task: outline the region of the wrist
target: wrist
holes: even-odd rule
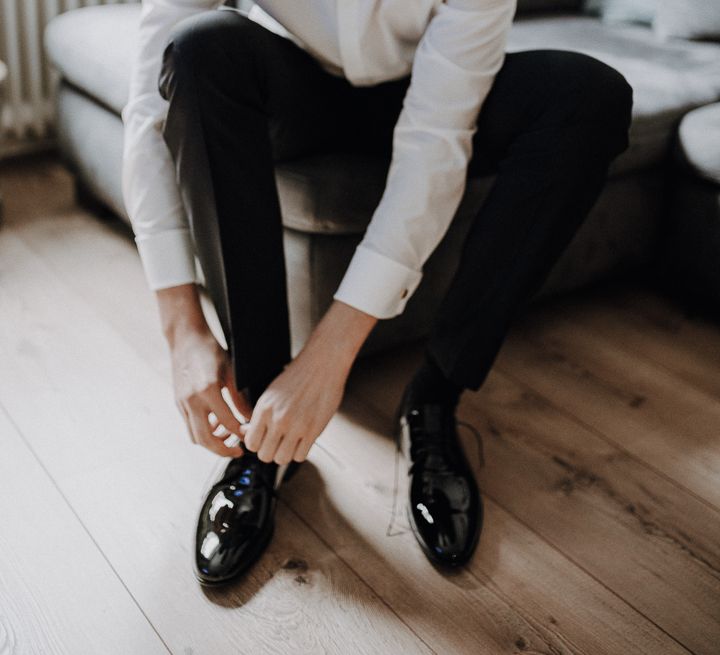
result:
[[[203,313],[197,286],[193,283],[157,290],[156,295],[159,311],[162,331],[167,341],[171,347],[181,339],[193,336],[206,336],[211,334]]]

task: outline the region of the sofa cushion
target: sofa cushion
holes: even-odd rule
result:
[[[660,41],[649,26],[630,24],[606,25],[596,18],[582,15],[566,15],[561,17],[543,16],[527,16],[515,21],[509,35],[507,51],[516,51],[549,48],[578,51],[593,56],[620,71],[634,89],[633,118],[630,135],[630,146],[613,164],[613,171],[632,170],[659,163],[666,157],[678,122],[683,115],[694,108],[720,100],[720,44],[680,40]]]
[[[660,38],[708,39],[720,41],[720,7],[717,0],[685,0],[681,2],[674,0],[658,0],[659,4],[653,25],[656,33]]]
[[[382,196],[390,162],[368,155],[345,153],[333,153],[326,155],[316,155],[276,164],[276,178],[284,226],[302,231],[318,233],[353,234],[364,232],[368,222],[368,216],[372,215]]]
[[[720,185],[720,102],[693,110],[685,116],[679,124],[677,144],[679,157],[686,163],[700,176],[710,181]]]
[[[80,89],[119,114],[127,101],[130,79],[130,58],[135,48],[140,8],[140,4],[119,4],[113,5],[84,7],[58,15],[49,22],[44,33],[45,49],[50,62],[60,71],[64,79]]]
[[[659,0],[585,0],[583,6],[583,13],[599,16],[603,22],[607,24],[631,22],[650,25],[653,21]]]

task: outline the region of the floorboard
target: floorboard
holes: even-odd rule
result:
[[[687,382],[650,357],[626,347],[621,339],[616,341],[574,319],[572,312],[565,314],[544,311],[533,318],[520,321],[498,359],[497,368],[522,380],[538,393],[573,415],[578,420],[680,484],[716,508],[720,508],[720,442],[717,437],[720,420],[720,401],[713,395]]]
[[[0,643],[23,644],[28,652],[84,652],[106,634],[113,644],[101,652],[233,653],[541,653],[598,655],[716,653],[720,635],[720,447],[716,438],[720,411],[720,327],[684,311],[647,288],[617,286],[569,296],[536,307],[516,324],[487,383],[478,393],[465,393],[459,411],[461,435],[483,490],[486,514],[483,535],[472,565],[453,574],[439,572],[421,555],[404,515],[404,462],[396,470],[390,420],[401,390],[422,352],[418,343],[357,362],[342,405],[295,478],[281,488],[274,539],[259,563],[227,590],[203,591],[191,577],[191,550],[196,510],[224,461],[190,443],[173,403],[167,352],[130,232],[116,221],[100,220],[74,204],[71,176],[50,156],[0,166],[7,215],[0,232],[0,391],[1,469],[16,489],[41,489],[53,516],[40,515],[34,496],[1,496],[0,509],[12,528],[0,534]],[[67,593],[69,572],[87,558],[91,583]],[[22,546],[49,524],[60,537],[26,555]],[[91,625],[69,632],[61,624],[97,616]],[[114,602],[122,613],[108,627],[106,604]],[[32,574],[23,574],[28,556],[38,563]],[[58,553],[71,566],[52,568]],[[467,426],[480,430],[482,450]]]
[[[278,526],[271,547],[242,583],[222,593],[204,593],[194,580],[190,566],[194,521],[210,473],[218,466],[216,458],[185,440],[166,381],[150,367],[72,291],[52,276],[52,271],[10,232],[0,233],[0,259],[4,267],[0,282],[0,314],[14,319],[0,323],[0,359],[6,367],[0,380],[0,398],[140,607],[173,653],[263,652],[284,653],[356,653],[431,652],[383,600],[293,515],[282,508],[277,515]]]
[[[0,653],[11,655],[22,653],[42,655],[73,655],[92,651],[113,654],[141,653],[149,655],[169,653],[165,645],[94,542],[43,467],[36,459],[4,409],[0,406],[0,478],[2,485],[0,496],[0,515],[3,519],[0,534]]]
[[[482,435],[482,453],[468,431],[461,426],[465,446],[486,495],[659,627],[693,652],[711,653],[720,639],[720,515],[688,492],[567,416],[538,394],[498,371],[491,374],[479,393],[466,394],[457,414],[460,420],[476,427]],[[397,399],[376,386],[373,376],[379,365],[376,361],[354,377],[355,393],[367,399],[388,427]],[[384,357],[383,370],[391,388],[402,388],[400,381],[406,379],[420,358],[417,350],[407,349],[406,356]]]

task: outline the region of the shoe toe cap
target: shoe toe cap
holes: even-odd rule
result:
[[[409,508],[413,524],[429,556],[437,563],[449,566],[458,566],[464,564],[471,558],[477,543],[482,523],[482,506],[479,496],[471,493],[471,500],[460,508],[445,495],[435,494],[416,494],[411,501]]]
[[[246,496],[238,497],[231,493],[234,487],[214,489],[209,495],[201,511],[196,532],[194,565],[196,577],[203,583],[213,584],[225,581],[237,575],[261,550],[272,527],[272,497],[270,492],[263,489],[249,490]]]

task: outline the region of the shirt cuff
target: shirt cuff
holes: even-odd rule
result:
[[[184,284],[197,282],[194,250],[188,229],[177,229],[135,239],[143,266],[147,282],[151,290],[155,290]]]
[[[407,302],[419,284],[423,274],[360,244],[356,249],[342,280],[333,298],[339,300],[379,319],[391,318],[402,313]]]

